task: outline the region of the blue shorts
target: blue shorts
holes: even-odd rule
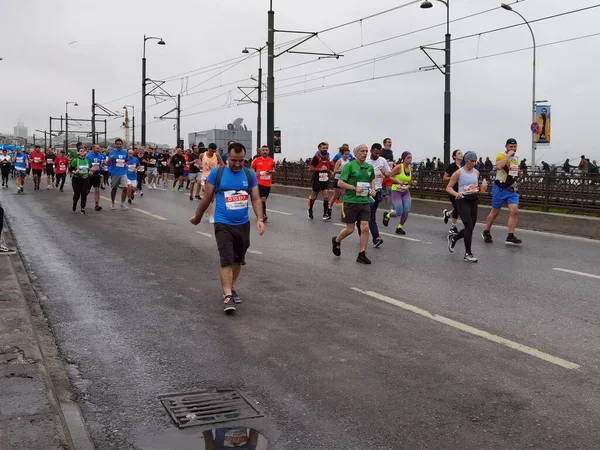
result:
[[[519,196],[518,192],[512,192],[506,188],[502,188],[494,183],[492,190],[492,209],[501,209],[505,202],[507,205],[514,204],[519,205]]]

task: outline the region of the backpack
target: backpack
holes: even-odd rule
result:
[[[215,197],[218,192],[219,192],[220,188],[220,184],[225,168],[225,166],[220,166],[217,173],[216,177],[215,188]],[[248,188],[250,191],[252,184],[252,177],[249,169],[245,167],[242,168],[245,172],[247,177],[248,183]]]

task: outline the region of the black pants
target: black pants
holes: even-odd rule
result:
[[[450,195],[449,194],[449,198],[452,204],[453,208],[452,212],[451,213],[451,217],[454,219],[458,219],[459,215],[458,209],[456,203],[456,199],[454,196]]]
[[[136,187],[138,191],[142,191],[144,179],[145,177],[145,172],[137,172],[137,185]]]
[[[464,225],[464,228],[459,233],[456,240],[463,239],[464,237],[465,252],[468,254],[472,254],[471,247],[472,242],[473,230],[477,221],[478,205],[478,199],[468,200],[463,198],[456,200],[456,204],[460,218]]]
[[[108,185],[109,183],[109,171],[104,171],[102,172],[103,178],[103,183],[104,185]]]
[[[10,171],[10,166],[8,165],[4,166],[3,165],[1,169],[2,183],[4,184],[8,184],[8,179]]]
[[[73,208],[76,209],[78,201],[81,197],[81,209],[85,209],[87,201],[87,196],[89,192],[89,186],[88,188],[89,178],[84,178],[72,176],[72,185],[74,193],[73,196]]]
[[[3,226],[4,220],[4,210],[1,205],[0,208],[0,238],[2,235]]]
[[[59,187],[60,184],[60,190],[62,191],[63,188],[65,183],[66,177],[66,173],[59,173],[61,174],[56,174],[56,187]]]

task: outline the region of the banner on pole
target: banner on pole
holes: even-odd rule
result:
[[[274,153],[281,153],[281,130],[274,130]]]
[[[551,105],[536,105],[536,120],[532,126],[532,130],[534,133],[534,141],[538,144],[550,144],[551,140]],[[537,124],[537,127],[533,126]]]

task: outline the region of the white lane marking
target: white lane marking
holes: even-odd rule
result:
[[[7,251],[9,252],[0,252],[0,256],[5,255],[11,255],[16,254],[16,251],[12,250]]]
[[[132,210],[148,215],[152,217],[163,221],[167,221],[168,219],[166,218],[138,208],[130,207]],[[105,200],[106,200],[110,203],[111,203],[111,199],[103,196],[100,197]]]
[[[209,233],[201,232],[200,231],[196,231],[196,233],[206,237],[210,238],[214,237]]]
[[[285,212],[269,209],[267,209],[267,212],[275,213],[284,215],[288,216],[292,216],[293,214]]]
[[[134,210],[147,215],[152,216],[152,213],[136,208],[131,208]]]
[[[366,291],[353,287],[351,289],[355,291],[422,316],[474,335],[527,354],[567,369],[574,370],[579,369],[581,366],[577,364],[548,354],[535,349],[473,327],[451,319],[438,315],[430,313],[430,312],[406,303],[371,291]]]
[[[553,270],[577,275],[596,279],[600,279],[600,275],[589,274],[587,273],[572,270],[560,268],[553,268]]]
[[[399,239],[403,239],[408,241],[417,242],[422,242],[418,239],[416,239],[399,235],[382,232],[379,233],[383,235]],[[335,223],[333,224],[339,226],[343,227],[346,227],[346,224],[340,223]]]
[[[152,214],[151,213],[151,217],[161,220],[165,221],[168,220],[168,219],[158,215]]]
[[[248,250],[249,253],[251,253],[259,255],[263,254],[262,252],[255,250]]]
[[[151,188],[154,189],[165,191],[168,191],[168,189],[164,188],[157,187],[155,188]]]

